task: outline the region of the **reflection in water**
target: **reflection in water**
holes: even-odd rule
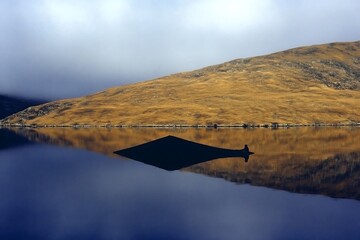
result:
[[[360,239],[359,225],[360,221],[360,201],[335,199],[311,195],[295,194],[247,185],[236,185],[198,174],[189,174],[178,171],[167,171],[132,161],[115,160],[101,155],[78,149],[61,148],[43,144],[34,144],[0,152],[0,239],[24,239],[28,240],[69,239],[83,240],[132,239],[255,239],[259,240],[276,239],[339,239],[356,240]],[[253,161],[253,155],[250,162],[244,166],[249,166]]]
[[[255,153],[249,151],[249,150],[246,144],[244,149],[238,150],[219,148],[193,142],[173,136],[168,136],[153,141],[129,148],[121,150],[115,152],[116,154],[142,162],[151,165],[167,170],[176,170],[200,163],[220,158],[237,157],[243,157],[247,163],[250,155]]]
[[[0,127],[0,151],[3,150],[17,147],[32,143],[28,139],[7,129],[1,129]]]
[[[72,147],[83,148],[115,157],[114,151],[118,149],[124,149],[151,141],[165,136],[170,135],[213,146],[230,149],[234,149],[247,143],[251,148],[256,153],[248,163],[231,159],[222,159],[209,162],[204,162],[184,169],[183,171],[188,171],[226,179],[233,182],[242,183],[248,183],[258,186],[263,186],[295,192],[321,194],[333,197],[349,198],[360,200],[360,128],[300,128],[271,130],[267,129],[146,129],[142,128],[122,129],[82,129],[56,128],[44,129],[16,129],[17,132],[34,141]]]
[[[222,178],[237,183],[248,183],[255,186],[264,186],[276,189],[286,190],[291,192],[311,194],[319,194],[337,198],[348,198],[360,200],[360,151],[346,154],[339,154],[320,161],[308,162],[295,158],[291,159],[289,163],[282,162],[272,168],[268,166],[261,167],[258,163],[259,169],[253,169],[243,170],[233,164],[228,160],[220,160],[213,163],[204,163],[189,167],[186,171],[194,172],[204,174],[210,176]]]

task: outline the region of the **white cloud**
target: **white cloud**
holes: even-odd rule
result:
[[[124,20],[128,13],[132,11],[128,2],[129,1],[103,0],[79,0],[75,1],[67,0],[46,0],[39,6],[47,19],[51,21],[52,25],[60,30],[70,31],[72,30],[75,32],[80,29],[87,29],[99,26],[106,27],[106,25],[112,26],[120,23]]]
[[[56,26],[63,28],[75,27],[89,23],[89,20],[91,20],[91,14],[88,10],[88,8],[84,8],[81,3],[82,2],[74,1],[71,3],[67,1],[46,1],[43,7],[46,15],[48,15],[48,19]]]
[[[360,18],[360,2],[356,0],[300,0],[296,1],[278,0],[180,0],[176,1],[158,0],[143,0],[139,1],[121,0],[14,0],[0,1],[0,93],[35,94],[44,94],[42,90],[34,86],[41,85],[45,88],[54,89],[53,96],[78,96],[102,89],[109,86],[148,79],[180,71],[185,71],[242,57],[248,57],[286,49],[292,47],[338,41],[352,41],[360,39]],[[82,87],[73,89],[76,84]]]
[[[122,21],[127,14],[132,11],[131,8],[130,4],[126,1],[110,0],[101,0],[103,1],[97,3],[99,7],[99,10],[101,17],[105,23],[110,25],[114,23],[118,23],[118,22]]]
[[[195,1],[189,5],[186,15],[186,25],[191,27],[208,29],[209,30],[215,30],[227,32],[234,32],[247,30],[256,27],[278,20],[276,9],[270,0],[224,0],[220,1],[214,0],[202,0],[200,1]]]

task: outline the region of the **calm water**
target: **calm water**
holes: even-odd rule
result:
[[[253,130],[239,129],[187,129],[177,130],[155,129],[16,129],[12,132],[0,128],[0,239],[360,239],[360,128],[302,128],[298,129],[257,129]],[[169,171],[115,155],[114,151],[144,143],[168,135],[173,135],[196,142],[224,148],[241,149],[246,143],[254,153],[246,164],[243,158],[226,158],[198,164],[174,171]]]

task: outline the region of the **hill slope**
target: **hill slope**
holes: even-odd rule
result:
[[[0,95],[0,119],[4,118],[10,115],[25,109],[31,106],[38,105],[43,103],[46,102],[42,100],[26,99],[15,97]]]
[[[360,41],[347,43],[336,43],[314,46],[297,48],[264,56],[236,60],[190,72],[176,74],[149,81],[123,86],[111,88],[95,94],[79,98],[57,101],[24,110],[3,120],[1,124],[42,125],[183,125],[203,125],[216,124],[220,125],[267,124],[273,122],[297,124],[326,123],[351,123],[360,122]]]

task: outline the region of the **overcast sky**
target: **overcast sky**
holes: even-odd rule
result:
[[[340,41],[351,41],[360,40],[360,0],[193,0],[24,0],[0,0],[0,94],[11,94],[52,99],[79,96],[102,90],[108,87],[146,80],[181,71],[186,71],[239,58],[261,55],[300,46]]]

